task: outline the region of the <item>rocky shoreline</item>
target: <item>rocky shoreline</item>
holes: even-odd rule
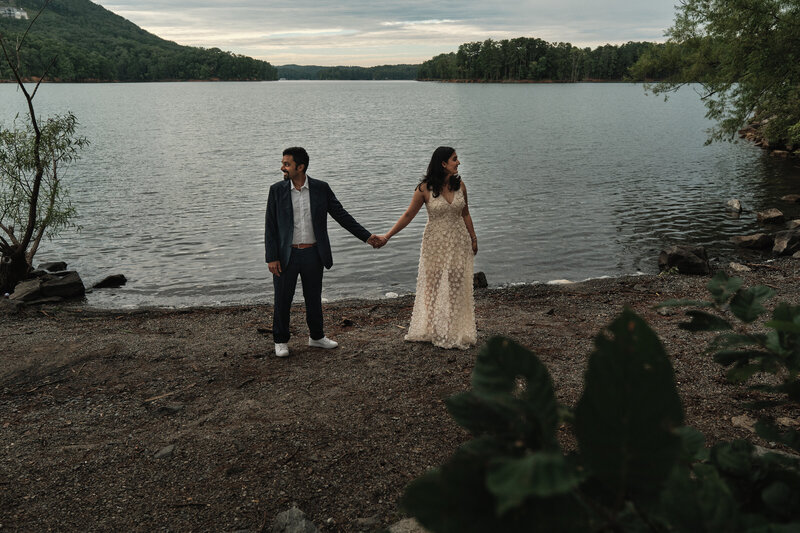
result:
[[[108,531],[195,530],[220,531],[268,531],[277,516],[296,505],[320,531],[377,531],[405,518],[396,504],[408,482],[443,461],[468,437],[448,416],[442,400],[469,387],[470,375],[479,346],[462,352],[402,341],[414,300],[409,296],[388,300],[349,300],[325,304],[327,334],[341,343],[336,351],[307,348],[301,307],[293,310],[292,356],[284,360],[272,357],[271,310],[263,305],[183,309],[98,310],[79,305],[43,304],[0,317],[0,444],[5,464],[0,476],[0,530]],[[475,290],[479,345],[495,334],[512,337],[539,355],[552,374],[559,401],[572,406],[580,395],[584,368],[595,337],[626,305],[644,317],[658,334],[672,360],[688,423],[703,432],[708,442],[745,437],[769,448],[752,433],[753,415],[744,404],[758,397],[752,390],[726,382],[725,372],[703,349],[710,337],[678,329],[682,314],[653,307],[670,298],[705,299],[708,276],[650,275],[592,280],[583,283]],[[744,285],[767,284],[778,292],[772,302],[800,303],[799,263],[787,257],[743,271]],[[800,419],[800,412],[773,413],[791,422]],[[572,436],[564,432],[561,443],[572,446]]]

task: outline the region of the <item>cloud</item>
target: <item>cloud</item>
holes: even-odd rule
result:
[[[484,0],[441,0],[435,3],[421,0],[375,2],[371,0],[235,0],[228,2],[193,0],[111,0],[100,4],[160,37],[191,46],[214,47],[267,60],[276,65],[291,63],[327,65],[371,65],[399,63],[418,63],[439,54],[454,51],[464,42],[509,38],[521,36],[536,37],[552,42],[570,42],[577,46],[596,46],[608,43],[616,44],[634,40],[661,41],[666,28],[672,24],[674,0],[558,0],[520,0],[512,2],[489,3]]]

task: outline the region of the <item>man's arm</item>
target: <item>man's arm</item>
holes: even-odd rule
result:
[[[270,188],[265,215],[265,262],[268,263],[279,259],[278,240],[277,211],[276,194],[272,188]]]
[[[326,188],[328,212],[337,223],[363,242],[370,240],[373,235],[356,221],[344,208],[338,200],[329,185],[326,184]]]

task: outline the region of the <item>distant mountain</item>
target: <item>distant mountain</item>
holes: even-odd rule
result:
[[[23,74],[27,77],[39,77],[55,57],[57,62],[48,70],[49,78],[62,81],[149,81],[174,80],[277,80],[277,69],[269,63],[213,48],[207,49],[180,45],[160,38],[140,28],[131,22],[88,0],[54,0],[36,21],[27,37],[22,50]],[[7,44],[12,43],[23,33],[44,2],[40,0],[19,0],[8,2],[0,1],[0,32]],[[4,7],[22,9],[28,14],[29,20],[10,15],[13,10],[3,10]],[[4,61],[0,61],[0,79],[11,79],[11,73]]]
[[[293,80],[416,80],[419,65],[409,65],[405,64],[395,65],[387,65],[371,67],[343,66],[326,67],[322,66],[303,66],[291,64],[277,67],[278,77],[282,79]]]

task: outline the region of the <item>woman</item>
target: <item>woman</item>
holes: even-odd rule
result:
[[[473,294],[473,261],[478,249],[477,240],[468,208],[466,187],[457,172],[460,164],[455,149],[448,147],[439,147],[434,152],[423,180],[416,188],[410,205],[389,232],[382,237],[387,241],[410,223],[425,203],[428,214],[428,221],[424,231],[421,248],[415,301],[410,325],[405,340],[430,342],[439,347],[465,349],[476,343],[476,331]]]

